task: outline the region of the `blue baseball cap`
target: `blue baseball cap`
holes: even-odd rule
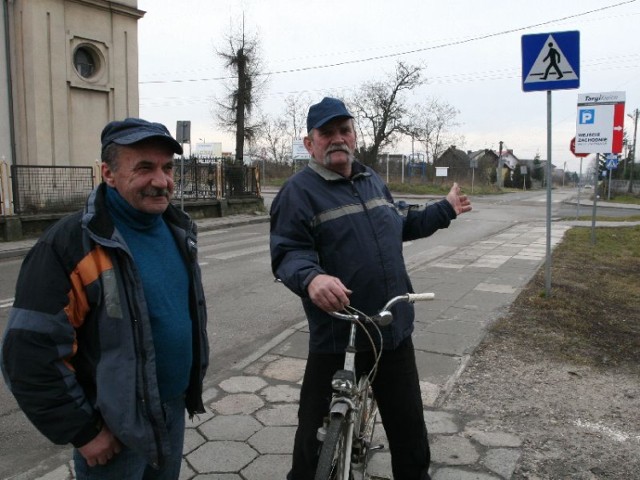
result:
[[[114,143],[121,145],[132,145],[150,138],[155,138],[166,143],[171,148],[174,153],[183,154],[183,148],[171,135],[167,128],[163,125],[159,123],[149,122],[139,118],[126,118],[125,120],[119,121],[112,121],[105,126],[101,134],[102,149],[106,148],[109,144]]]
[[[341,100],[329,97],[324,97],[321,102],[311,106],[308,113],[307,122],[307,132],[310,132],[312,129],[321,127],[330,121],[336,118],[354,118]]]

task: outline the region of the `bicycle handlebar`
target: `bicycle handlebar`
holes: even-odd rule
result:
[[[371,320],[379,325],[384,326],[388,325],[393,319],[392,313],[390,312],[390,308],[396,304],[403,301],[410,303],[421,301],[433,300],[435,297],[434,293],[408,293],[403,295],[397,296],[388,301],[382,309],[376,314],[372,316],[364,316],[358,313],[329,312],[330,315],[336,318],[353,322],[359,320]]]

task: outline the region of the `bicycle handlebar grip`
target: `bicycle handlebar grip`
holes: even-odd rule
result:
[[[411,293],[409,294],[408,295],[408,301],[412,302],[421,301],[433,300],[435,298],[435,294],[433,293]]]

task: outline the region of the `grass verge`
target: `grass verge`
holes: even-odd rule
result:
[[[567,231],[564,240],[554,251],[552,260],[550,297],[546,298],[544,284],[544,268],[540,269],[510,308],[509,314],[498,321],[490,329],[497,335],[507,335],[523,347],[537,349],[558,360],[596,367],[616,366],[637,371],[640,364],[640,226],[597,229],[595,245],[591,245],[591,229],[579,227]]]

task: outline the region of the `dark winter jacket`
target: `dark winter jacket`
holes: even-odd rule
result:
[[[121,442],[145,456],[152,465],[161,465],[170,448],[156,379],[155,356],[150,322],[140,277],[133,259],[105,208],[105,185],[101,184],[89,197],[85,210],[64,218],[43,234],[24,260],[16,287],[16,295],[2,347],[2,370],[7,384],[24,412],[37,428],[54,443],[83,446],[98,434],[104,422]],[[207,314],[197,257],[196,227],[190,218],[172,205],[162,214],[175,238],[190,275],[189,300],[193,337],[193,362],[186,397],[187,410],[190,414],[203,413],[202,384],[209,358],[206,324]],[[158,261],[162,262],[162,252],[158,251]]]
[[[313,278],[319,274],[328,274],[338,277],[347,288],[351,289],[350,304],[367,314],[377,313],[390,298],[413,291],[403,257],[403,241],[429,236],[438,229],[447,227],[457,215],[446,199],[420,210],[410,210],[404,215],[394,204],[393,199],[385,184],[374,171],[358,162],[353,163],[352,176],[348,179],[311,161],[307,167],[295,175],[281,188],[271,206],[271,245],[272,271],[288,288],[301,297],[310,326],[310,352],[341,353],[347,346],[349,323],[334,318],[314,305],[308,296],[307,287]],[[384,348],[393,349],[413,332],[414,306],[401,302],[393,310],[395,321],[383,329]],[[358,349],[370,348],[363,338],[358,338]]]

